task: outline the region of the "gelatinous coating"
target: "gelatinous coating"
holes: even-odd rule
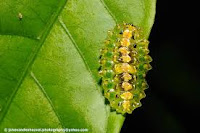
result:
[[[151,69],[151,65],[149,64],[152,60],[148,54],[149,52],[148,47],[149,41],[141,37],[141,30],[131,24],[124,23],[116,26],[113,31],[109,31],[107,40],[105,42],[105,47],[101,51],[101,56],[100,63],[101,67],[100,74],[102,78],[102,86],[104,91],[104,95],[109,101],[112,108],[116,109],[116,111],[123,114],[126,113],[131,113],[136,108],[141,106],[140,100],[145,97],[144,90],[148,88],[145,78],[147,71]]]

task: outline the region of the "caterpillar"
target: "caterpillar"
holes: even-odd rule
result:
[[[149,63],[153,60],[148,54],[149,52],[148,47],[149,41],[143,38],[141,29],[137,27],[132,24],[127,23],[123,23],[115,26],[115,27],[112,31],[108,31],[108,36],[105,42],[105,46],[101,49],[100,64],[100,68],[99,72],[102,80],[101,86],[102,85],[104,96],[109,100],[110,106],[118,112],[123,114],[127,113],[131,114],[134,109],[141,106],[140,100],[146,96],[144,90],[148,88],[148,85],[145,79],[146,73],[152,68]]]

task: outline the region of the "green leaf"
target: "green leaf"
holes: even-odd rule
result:
[[[107,35],[107,31],[113,28],[118,23],[123,22],[129,22],[142,28],[144,32],[144,36],[147,38],[154,21],[155,9],[155,0],[68,0],[14,0],[0,0],[0,93],[0,132],[3,132],[4,128],[87,128],[89,132],[98,133],[114,133],[119,132],[125,117],[110,110],[109,105],[105,104],[105,100],[102,94],[101,88],[98,83],[99,79],[98,73],[100,50],[104,44],[103,42]]]

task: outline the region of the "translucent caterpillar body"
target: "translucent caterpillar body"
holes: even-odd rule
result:
[[[104,95],[109,101],[112,108],[116,109],[117,112],[122,114],[127,113],[131,114],[134,109],[141,106],[140,100],[145,97],[144,90],[148,88],[147,82],[146,82],[145,78],[147,71],[151,69],[151,65],[149,63],[153,60],[148,54],[149,52],[148,47],[149,41],[141,37],[141,30],[131,24],[124,23],[116,26],[113,31],[109,31],[107,40],[105,42],[105,47],[101,50],[101,54],[100,63],[101,67],[100,74],[102,78],[102,86],[104,91]]]

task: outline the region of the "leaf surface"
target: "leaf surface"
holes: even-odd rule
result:
[[[5,128],[87,128],[89,132],[98,133],[105,133],[103,132],[114,133],[119,132],[125,117],[110,110],[109,105],[105,104],[105,100],[102,94],[101,88],[98,83],[99,79],[98,73],[100,50],[107,35],[107,31],[113,28],[116,24],[124,21],[131,23],[142,28],[144,32],[144,37],[148,37],[151,28],[153,24],[155,12],[155,0],[85,0],[48,0],[50,1],[42,0],[0,0],[0,87],[0,128],[1,132]],[[22,19],[18,18],[21,13]]]

